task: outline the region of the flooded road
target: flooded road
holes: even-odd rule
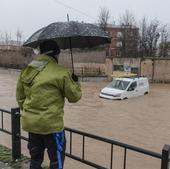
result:
[[[161,153],[164,144],[170,144],[170,91],[170,84],[151,84],[150,88],[150,92],[148,95],[121,101],[106,100],[98,97],[100,91],[108,82],[81,82],[83,94],[81,101],[75,104],[71,104],[66,101],[65,108],[65,126],[93,134],[112,139],[128,144],[136,146],[156,152]],[[0,69],[0,108],[9,109],[13,107],[17,107],[17,104],[15,100],[15,91],[18,72]],[[85,158],[106,166],[109,167],[110,153],[110,145],[105,144],[87,139],[86,144],[87,146],[85,150]],[[151,157],[142,155],[128,150],[127,155],[127,169],[160,169],[160,161]],[[113,168],[118,169],[123,167],[123,152],[124,150],[118,147],[114,147],[114,151],[113,160],[114,158]],[[90,167],[82,165],[78,162],[66,158],[65,169],[89,169]],[[75,146],[73,146],[73,152],[79,155],[81,151],[81,137],[77,136],[73,136],[73,142],[75,142]],[[2,144],[10,147],[11,142],[10,140],[10,136],[0,133],[0,144]],[[23,140],[22,151],[24,154],[28,154],[26,148],[26,144]],[[5,117],[6,122],[10,123],[10,117]]]

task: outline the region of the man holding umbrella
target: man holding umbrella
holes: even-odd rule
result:
[[[45,148],[47,148],[48,155],[50,160],[50,169],[62,169],[64,163],[65,143],[64,124],[63,120],[64,110],[63,112],[65,98],[67,98],[69,102],[73,103],[78,101],[81,97],[81,89],[78,80],[77,76],[73,74],[71,75],[69,71],[57,64],[58,62],[58,57],[60,50],[56,42],[52,40],[47,40],[42,42],[39,46],[40,50],[40,55],[38,55],[36,60],[34,60],[27,66],[22,71],[20,75],[17,83],[16,96],[17,101],[22,111],[22,128],[29,133],[29,137],[28,148],[31,156],[31,160],[30,169],[41,169],[41,165],[43,161]]]

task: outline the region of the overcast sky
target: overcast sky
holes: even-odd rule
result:
[[[100,10],[100,8],[106,7],[110,12],[111,17],[110,18],[110,22],[112,22],[114,17],[116,21],[122,13],[123,14],[127,9],[135,15],[137,21],[141,19],[144,16],[148,16],[149,20],[150,19],[156,18],[164,23],[170,23],[170,0],[0,0],[0,34],[3,34],[5,32],[10,32],[13,38],[13,39],[17,37],[15,35],[18,29],[23,32],[24,39],[26,39],[33,33],[38,29],[49,24],[53,22],[62,21],[67,21],[67,14],[69,14],[70,20],[84,21],[85,22],[93,23],[97,22],[97,18]]]

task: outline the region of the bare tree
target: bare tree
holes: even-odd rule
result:
[[[168,25],[163,25],[160,30],[161,41],[159,45],[159,55],[160,57],[164,57],[168,56],[168,52],[170,48],[170,44],[169,40],[170,36],[170,32],[168,30]]]
[[[122,36],[119,37],[119,41],[121,42],[121,46],[120,49],[123,57],[137,57],[138,51],[138,35],[139,29],[137,28],[135,19],[134,15],[127,10],[126,10],[124,14],[125,15],[120,16],[119,23],[120,23]]]
[[[139,51],[142,57],[145,55],[148,55],[149,51],[149,49],[147,41],[148,40],[147,33],[147,18],[145,17],[143,17],[139,27],[140,27],[140,32],[139,30],[140,38],[139,36],[140,40],[139,47]]]
[[[108,21],[110,17],[110,13],[108,9],[104,7],[105,8],[101,8],[99,14],[98,19],[98,23],[101,28],[105,31],[108,23]]]
[[[122,25],[129,25],[136,26],[136,22],[134,14],[132,13],[128,10],[126,10],[124,14],[119,17],[119,24]]]
[[[3,45],[4,43],[4,37],[2,33],[0,33],[0,45]]]
[[[155,56],[156,54],[158,40],[160,36],[159,31],[159,21],[155,19],[156,20],[151,21],[151,22],[148,27],[147,32],[148,38],[149,54],[151,56]]]
[[[112,25],[116,25],[116,22],[114,17],[111,18],[111,23]]]
[[[140,30],[141,30],[140,33],[140,50],[143,56],[149,56],[154,57],[156,54],[158,46],[158,41],[160,36],[159,29],[159,25],[160,25],[158,20],[156,19],[150,21],[150,23],[147,22],[147,18],[145,16],[142,20]]]
[[[20,29],[17,29],[16,36],[16,41],[18,46],[21,46],[22,43],[23,33]]]
[[[4,36],[3,40],[4,38],[4,44],[7,45],[11,45],[11,33],[6,32],[5,31]]]

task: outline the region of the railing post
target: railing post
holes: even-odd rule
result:
[[[162,158],[161,165],[161,169],[169,169],[169,161],[170,149],[170,145],[167,145],[165,144],[162,150]]]
[[[11,126],[12,130],[11,128],[12,132],[12,160],[15,161],[17,160],[15,159],[20,159],[21,157],[21,145],[20,132],[21,134],[20,125],[20,109],[18,108],[12,108],[11,111]]]
[[[81,67],[81,71],[82,83],[83,81],[83,67]]]

